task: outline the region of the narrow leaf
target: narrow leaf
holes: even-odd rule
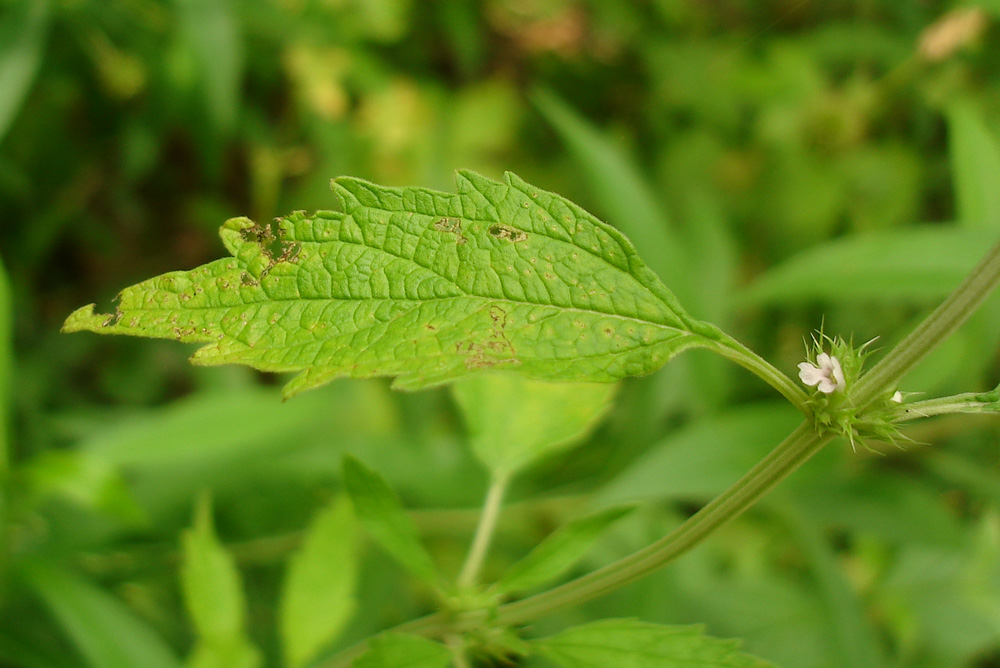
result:
[[[212,525],[210,504],[205,496],[198,504],[193,529],[186,531],[182,540],[183,561],[181,575],[185,603],[197,633],[198,642],[188,665],[200,668],[251,668],[261,665],[261,656],[245,637],[245,603],[242,582],[233,559],[218,541]]]
[[[9,467],[8,421],[11,410],[10,406],[13,358],[12,342],[13,338],[13,317],[14,313],[9,278],[3,262],[0,257],[0,476],[5,476]],[[0,519],[3,515],[3,501],[0,497]]]
[[[920,302],[935,301],[948,294],[965,277],[982,248],[987,247],[995,241],[995,234],[985,230],[969,230],[952,227],[928,226],[846,237],[807,250],[774,267],[760,277],[736,303],[745,306],[764,303],[785,303],[819,299],[840,300],[883,300],[895,303],[902,299]]]
[[[395,386],[410,389],[439,384],[485,369],[506,369],[547,380],[609,382],[654,371],[679,352],[693,346],[710,345],[720,336],[715,328],[690,318],[621,234],[562,197],[539,190],[509,173],[500,183],[466,171],[458,172],[458,195],[417,188],[386,188],[352,178],[338,178],[334,185],[346,212],[294,213],[280,221],[279,235],[246,219],[229,220],[220,233],[231,256],[191,271],[165,274],[123,290],[113,315],[96,314],[91,304],[68,317],[63,330],[168,338],[206,344],[191,359],[198,365],[240,363],[264,370],[302,372],[285,387],[286,397],[341,377],[397,376]]]
[[[63,629],[92,668],[179,668],[180,664],[162,638],[143,621],[134,615],[120,600],[88,581],[64,569],[46,564],[34,563],[22,570],[25,579],[39,595]]]
[[[371,534],[390,554],[415,575],[431,585],[438,585],[439,578],[430,556],[420,541],[415,525],[406,514],[400,502],[387,483],[380,475],[352,456],[345,456],[343,463],[344,485],[350,497],[357,515]]]
[[[357,530],[350,504],[341,500],[319,513],[308,529],[301,549],[291,557],[281,599],[281,630],[287,666],[294,668],[305,665],[327,644],[336,638],[353,612],[356,604],[355,593],[358,565]]]
[[[175,0],[183,31],[200,64],[199,70],[203,75],[202,87],[209,116],[216,129],[224,133],[232,130],[237,118],[242,68],[242,51],[238,24],[233,3],[229,0]]]
[[[368,651],[353,662],[353,668],[446,668],[450,663],[452,654],[448,648],[440,644],[415,635],[393,633],[380,635],[370,639]]]
[[[996,186],[996,178],[1000,171],[1000,144],[995,134],[988,129],[972,104],[965,99],[951,103],[948,109],[949,147],[953,171],[959,221],[966,227],[995,230],[1000,228],[1000,190]]]
[[[494,474],[507,475],[515,472],[556,449],[567,446],[585,437],[596,425],[609,408],[616,388],[610,384],[584,383],[554,383],[529,379],[512,373],[487,373],[460,380],[452,386],[455,398],[462,412],[475,454]]]
[[[628,619],[609,619],[571,628],[556,635],[533,641],[532,645],[544,656],[562,668],[688,668],[767,668],[770,664],[736,651],[737,642],[706,637],[698,627],[666,626]]]
[[[554,580],[568,570],[591,548],[594,543],[610,525],[634,509],[634,505],[609,508],[572,521],[565,525],[549,536],[521,560],[514,564],[497,584],[496,588],[504,593],[530,589]]]
[[[32,0],[31,2],[7,3],[6,13],[0,26],[0,141],[4,137],[22,105],[35,78],[43,56],[50,12],[50,0]]]

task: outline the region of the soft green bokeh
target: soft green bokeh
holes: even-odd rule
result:
[[[509,170],[624,230],[692,317],[715,323],[792,376],[814,329],[887,349],[946,294],[998,233],[997,148],[1000,144],[1000,7],[996,1],[958,6],[912,2],[708,3],[691,0],[454,0],[420,3],[409,0],[4,0],[0,6],[0,245],[10,298],[0,297],[0,338],[10,333],[12,354],[0,351],[11,393],[4,400],[8,457],[0,563],[0,664],[17,668],[81,668],[97,665],[176,665],[196,644],[181,585],[182,541],[196,498],[210,491],[220,545],[239,571],[247,613],[242,631],[268,666],[284,665],[280,604],[287,569],[314,517],[343,491],[342,455],[352,453],[384,477],[444,581],[460,572],[488,480],[470,445],[477,437],[447,391],[393,392],[383,380],[342,380],[281,402],[280,378],[232,367],[197,368],[187,362],[194,348],[175,342],[58,334],[64,318],[82,303],[110,313],[117,290],[170,270],[190,270],[225,255],[216,232],[225,220],[241,215],[264,224],[290,212],[334,209],[333,177],[454,193],[454,170],[468,168],[496,180]],[[712,637],[743,638],[745,651],[790,668],[826,668],[835,663],[907,668],[988,668],[998,663],[1000,456],[996,418],[973,416],[916,423],[905,430],[915,443],[876,455],[835,442],[755,509],[662,572],[579,608],[536,621],[524,633],[535,638],[610,615],[669,625],[706,624]],[[794,424],[796,414],[762,382],[707,351],[691,351],[646,378],[623,380],[608,411],[595,410],[572,449],[540,447],[512,483],[479,582],[489,583],[572,519],[638,499],[640,506],[606,531],[562,578],[598,568],[662,536],[736,478]],[[903,391],[928,394],[986,390],[997,386],[1000,297],[994,300],[900,384]],[[328,649],[334,651],[434,608],[433,596],[376,545],[362,546],[355,610]],[[450,663],[445,647],[425,644],[430,666]]]

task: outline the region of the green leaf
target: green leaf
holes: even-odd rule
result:
[[[539,89],[534,92],[532,100],[543,116],[562,137],[583,172],[595,202],[601,206],[611,222],[632,238],[648,257],[650,266],[670,283],[679,285],[687,278],[684,253],[678,238],[673,232],[666,212],[631,157],[556,95],[547,89]]]
[[[387,633],[375,637],[368,641],[368,651],[353,662],[353,668],[445,668],[450,664],[452,653],[448,648],[440,644],[418,636],[398,633]]]
[[[60,567],[36,562],[21,568],[24,578],[38,594],[66,633],[92,668],[179,668],[180,664],[162,638],[118,599],[86,580]]]
[[[231,131],[237,119],[242,69],[242,53],[239,28],[232,1],[224,0],[175,0],[183,32],[198,60],[203,77],[202,87],[209,116],[216,129],[224,133]]]
[[[415,575],[428,583],[436,586],[440,581],[431,558],[419,539],[416,527],[389,486],[381,476],[348,454],[343,461],[344,485],[350,497],[357,515],[371,534],[390,554]]]
[[[774,267],[760,277],[736,303],[746,306],[765,303],[791,303],[818,299],[841,300],[881,300],[895,303],[902,299],[920,302],[934,301],[946,296],[966,275],[983,248],[992,246],[996,235],[986,230],[959,229],[954,227],[927,226],[847,237],[811,248]]]
[[[8,421],[11,409],[10,405],[13,361],[13,317],[14,313],[9,278],[3,262],[0,257],[0,476],[6,475],[9,465],[9,444]],[[0,499],[0,511],[2,511],[2,499]]]
[[[666,626],[628,619],[610,619],[574,627],[553,636],[532,641],[532,645],[544,656],[563,668],[689,668],[765,668],[771,664],[736,651],[737,642],[706,637],[698,627]]]
[[[0,141],[4,137],[22,105],[35,78],[42,59],[50,13],[50,0],[34,0],[30,2],[7,3],[6,14],[0,28]]]
[[[245,603],[242,583],[234,561],[217,539],[212,525],[211,510],[207,497],[202,497],[196,509],[194,527],[182,536],[183,559],[181,577],[185,603],[197,633],[198,642],[187,665],[199,668],[253,668],[262,664],[262,657],[245,636]]]
[[[455,398],[462,412],[475,454],[494,474],[507,475],[524,468],[536,460],[558,448],[567,446],[585,437],[596,425],[610,407],[616,387],[610,384],[582,383],[553,383],[525,378],[512,373],[487,373],[459,380],[452,387]]]
[[[308,529],[301,549],[291,557],[281,599],[281,631],[287,666],[294,668],[306,665],[324,646],[336,638],[356,607],[355,591],[358,567],[357,530],[350,504],[343,501],[337,501],[317,515]]]
[[[634,505],[610,508],[572,521],[559,529],[534,548],[528,555],[512,566],[495,587],[504,593],[530,589],[553,580],[563,574],[580,558],[588,551],[593,544],[610,525],[634,509]]]
[[[167,273],[122,291],[114,315],[95,314],[93,304],[79,309],[68,317],[63,330],[166,338],[211,344],[197,350],[191,361],[205,365],[238,363],[269,371],[301,371],[285,388],[286,397],[341,377],[396,376],[395,386],[412,389],[443,383],[485,369],[516,370],[537,379],[606,382],[651,372],[688,347],[712,345],[720,335],[716,328],[690,318],[621,234],[563,198],[537,189],[508,173],[502,183],[465,171],[457,173],[458,195],[417,188],[386,188],[353,178],[338,178],[334,185],[346,212],[294,213],[280,221],[280,236],[246,219],[229,220],[220,233],[232,256],[187,272]]]
[[[967,100],[958,100],[949,106],[947,114],[949,133],[949,146],[953,172],[959,220],[967,227],[996,230],[1000,225],[1000,191],[996,184],[996,178],[1000,171],[1000,144],[994,134],[986,126],[972,103]]]

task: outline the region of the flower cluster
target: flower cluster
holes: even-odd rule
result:
[[[894,422],[899,414],[903,396],[897,391],[861,411],[852,401],[850,391],[861,375],[865,359],[870,352],[867,348],[873,341],[868,342],[856,349],[853,344],[838,337],[833,338],[820,334],[813,341],[807,352],[807,361],[798,364],[799,378],[805,385],[815,388],[816,392],[810,397],[809,404],[818,430],[837,434],[848,439],[854,447],[857,442],[864,444],[867,439],[875,439],[897,444],[902,438]],[[830,353],[823,349],[828,345]]]

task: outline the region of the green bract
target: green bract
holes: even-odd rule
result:
[[[714,327],[690,318],[620,232],[558,195],[539,190],[509,172],[501,183],[467,171],[457,172],[457,195],[418,188],[387,188],[354,178],[337,178],[333,185],[345,211],[296,212],[279,221],[277,234],[245,218],[229,219],[221,229],[221,239],[232,255],[187,272],[170,272],[123,290],[113,315],[96,314],[91,304],[69,315],[63,330],[166,338],[209,344],[196,351],[191,361],[204,365],[237,363],[268,371],[299,371],[284,389],[286,397],[341,377],[395,376],[395,386],[412,389],[438,384],[484,369],[516,370],[534,378],[607,382],[654,371],[683,349],[709,344],[720,336]]]

